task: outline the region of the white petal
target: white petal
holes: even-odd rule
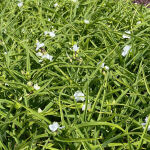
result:
[[[73,46],[73,50],[76,51],[78,51],[79,47],[78,48],[77,44],[74,44]]]
[[[48,21],[51,21],[50,17],[49,19],[48,17]]]
[[[141,21],[139,21],[136,23],[137,25],[141,24]]]
[[[106,68],[104,69],[109,70],[109,67],[107,66],[104,67]]]
[[[4,52],[4,55],[7,55],[7,52]]]
[[[54,57],[48,54],[47,59],[49,59],[51,62],[53,58]]]
[[[52,61],[53,58],[54,57],[48,54],[46,54],[42,56],[42,59],[47,59],[51,61]]]
[[[56,4],[55,2],[54,7],[58,7],[59,6],[57,2]]]
[[[36,44],[36,46],[37,44],[36,51],[40,50],[38,49],[44,46],[44,43],[40,43],[38,40]]]
[[[47,35],[48,33],[48,31],[44,31],[44,34]]]
[[[150,126],[149,124],[147,131],[150,131]]]
[[[44,55],[40,52],[39,52],[35,54],[37,55],[36,56],[40,57]]]
[[[42,111],[42,109],[40,108],[38,108],[38,113],[41,113]]]
[[[23,2],[20,2],[17,4],[19,8],[23,6]]]
[[[58,128],[61,129],[65,128],[65,126],[64,126],[60,127]]]
[[[22,99],[22,97],[20,97],[19,100],[20,102]]]
[[[87,106],[87,110],[90,110],[91,108],[91,104],[88,104]],[[86,107],[86,104],[83,104],[82,109],[82,111],[84,111]]]
[[[101,67],[104,68],[105,66],[104,65],[106,64],[102,63]]]
[[[130,35],[127,35],[132,33],[130,31],[126,31],[124,32],[128,34],[123,34],[123,38],[130,38]]]
[[[85,24],[89,24],[90,23],[88,19],[87,21],[85,18],[84,22]]]
[[[51,37],[55,37],[55,33],[52,31],[53,32],[49,32],[49,34]]]
[[[130,49],[131,51],[131,46],[130,45],[126,45],[123,49],[122,56],[124,56],[125,57],[128,53]]]
[[[146,117],[145,120],[146,124],[148,120],[148,117]]]
[[[84,93],[83,93],[80,91],[76,91],[74,95],[76,101],[85,101]]]
[[[37,85],[39,84],[35,84],[34,87],[35,90],[39,90],[40,88],[41,87]]]
[[[49,129],[53,132],[54,132],[59,128],[59,124],[57,122],[53,122],[53,124],[49,125]]]
[[[103,69],[105,67],[105,63],[102,63],[101,66]],[[102,62],[100,61],[96,64],[98,65]]]
[[[147,124],[145,123],[141,123],[142,126],[145,126]]]

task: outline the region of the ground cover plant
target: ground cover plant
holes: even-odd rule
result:
[[[150,119],[149,115],[150,111],[150,79],[149,75],[150,71],[150,34],[150,9],[140,5],[135,4],[129,0],[34,0],[0,0],[0,150],[11,150],[80,150],[84,149],[89,150],[120,150],[129,149],[131,150],[150,149],[150,137],[149,133],[150,127],[149,123]]]

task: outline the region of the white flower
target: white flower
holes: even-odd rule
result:
[[[62,126],[61,128],[57,122],[53,122],[53,124],[49,125],[49,129],[53,132],[57,131],[57,129],[62,129],[66,127]]]
[[[123,38],[130,38],[130,35],[127,35],[132,33],[130,31],[126,31],[124,32],[128,34],[123,34]]]
[[[88,19],[87,21],[85,18],[84,22],[85,24],[89,24],[90,23]]]
[[[131,51],[131,46],[130,45],[126,45],[123,49],[122,56],[125,57],[128,53],[130,49]]]
[[[77,102],[80,101],[85,101],[84,93],[83,93],[80,91],[76,91],[74,95],[75,99]]]
[[[44,55],[40,52],[39,52],[35,54],[37,55],[36,56],[40,57]]]
[[[76,51],[80,50],[79,49],[79,46],[78,48],[77,44],[74,44],[73,46],[73,50]]]
[[[58,7],[59,6],[57,2],[56,4],[55,2],[54,7]]]
[[[102,63],[101,67],[104,68],[105,66],[104,65],[106,64]]]
[[[40,108],[38,108],[38,113],[41,113],[42,111],[42,109]]]
[[[40,88],[41,87],[37,85],[39,84],[35,84],[34,87],[35,90],[39,90]]]
[[[20,0],[19,1],[19,3],[17,4],[19,8],[23,6],[23,2]]]
[[[109,67],[107,66],[103,67],[107,70],[109,70]]]
[[[7,52],[4,52],[4,55],[7,55]]]
[[[141,21],[139,21],[136,23],[137,25],[141,24]]]
[[[88,104],[87,106],[87,110],[90,110],[91,108],[91,104]],[[84,111],[86,107],[86,104],[83,104],[82,109],[82,111]]]
[[[50,17],[49,19],[48,17],[48,21],[51,21]]]
[[[47,59],[51,61],[52,61],[53,57],[53,56],[50,55],[46,53],[46,55],[45,53],[42,57],[42,59]]]
[[[49,35],[52,37],[55,37],[55,35],[54,31],[50,32],[49,31]]]
[[[42,47],[44,46],[44,43],[40,43],[38,40],[36,44],[37,45],[36,50],[37,51]]]

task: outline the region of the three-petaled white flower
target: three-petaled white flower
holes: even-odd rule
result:
[[[89,20],[85,19],[84,22],[85,24],[89,24],[90,23]]]
[[[123,38],[128,38],[129,40],[131,32],[129,31],[125,31],[125,34],[123,34]]]
[[[79,50],[79,48],[76,43],[75,45],[74,43],[73,47],[73,51],[75,51],[75,52]]]
[[[140,124],[144,127],[142,128],[145,128],[145,124],[146,125],[148,121],[148,117],[145,118],[145,123]],[[150,131],[150,125],[149,125],[147,130]]]
[[[36,50],[37,51],[42,47],[44,46],[44,43],[40,43],[37,39],[36,47],[37,45]]]
[[[80,91],[76,91],[74,94],[75,99],[77,102],[80,101],[85,101],[84,93],[83,93]]]
[[[127,52],[131,51],[131,45],[126,45],[123,49],[122,56],[124,57],[129,53]]]
[[[17,4],[19,8],[23,6],[23,2],[20,0],[18,0],[18,4]]]
[[[53,122],[53,124],[49,125],[49,129],[53,132],[57,131],[57,129],[62,129],[66,127],[64,126],[60,127],[60,126],[57,122]]]
[[[35,90],[39,90],[40,88],[41,87],[37,85],[39,84],[34,84],[34,88]]]

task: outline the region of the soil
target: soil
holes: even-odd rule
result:
[[[147,6],[149,4],[150,6],[150,0],[135,0],[132,2],[139,4],[144,4],[142,5]],[[149,5],[148,7],[150,7]]]

